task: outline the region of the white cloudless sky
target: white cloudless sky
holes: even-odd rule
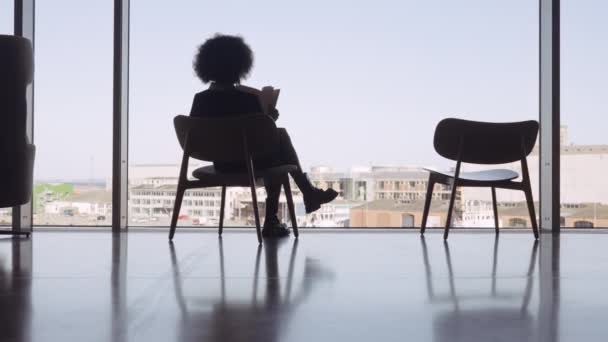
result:
[[[206,88],[194,76],[191,62],[197,46],[216,32],[242,35],[255,52],[255,66],[246,84],[254,86],[274,85],[282,89],[279,105],[281,116],[277,124],[289,130],[305,167],[322,164],[341,170],[357,165],[381,164],[400,165],[444,165],[432,149],[432,135],[437,121],[450,116],[489,121],[512,121],[538,118],[538,2],[531,0],[494,1],[480,0],[320,1],[293,2],[262,0],[255,1],[131,0],[130,163],[177,163],[181,157],[171,122],[174,115],[188,113],[194,93]],[[37,179],[83,179],[108,177],[111,169],[112,63],[112,1],[38,0],[36,24],[36,143],[38,148],[36,174]],[[608,105],[606,98],[608,67],[606,4],[599,0],[563,0],[563,95],[563,123],[569,125],[570,139],[577,143],[603,143]]]
[[[0,0],[0,34],[13,34],[13,14],[14,0]]]

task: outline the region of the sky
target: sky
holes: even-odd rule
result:
[[[432,138],[436,124],[446,116],[488,121],[512,121],[538,118],[538,3],[532,0],[492,1],[478,0],[374,1],[312,0],[304,2],[271,1],[131,0],[131,39],[129,148],[130,164],[157,163],[179,163],[181,154],[171,122],[175,114],[188,114],[194,93],[205,89],[192,72],[192,59],[198,45],[217,32],[242,35],[256,54],[251,77],[242,83],[257,87],[272,85],[282,89],[278,105],[281,115],[277,124],[288,129],[304,166],[327,165],[339,170],[366,165],[448,165],[433,151]],[[112,92],[112,1],[103,0],[38,0],[36,6],[36,48],[35,141],[37,148],[36,179],[78,179],[105,178],[111,174]],[[562,122],[568,125],[570,141],[580,144],[608,143],[604,137],[605,125],[598,125],[608,113],[607,85],[608,71],[604,61],[608,59],[606,3],[600,0],[562,0]],[[12,30],[10,15],[13,0],[0,0],[0,34]]]

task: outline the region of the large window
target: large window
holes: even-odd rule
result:
[[[562,0],[562,13],[561,80],[562,87],[561,100],[561,193],[561,208],[562,224],[567,227],[581,228],[608,227],[608,187],[605,179],[608,172],[608,144],[605,121],[608,114],[608,104],[606,79],[608,79],[608,52],[606,35],[608,24],[604,19],[608,11],[608,4],[599,0]]]
[[[34,191],[33,189],[34,221],[36,225],[84,226],[93,225],[108,225],[111,221],[111,190],[107,180],[111,175],[112,131],[112,69],[113,5],[111,1],[96,0],[83,2],[75,0],[59,0],[55,1],[39,1],[36,5],[36,31],[35,142],[37,146]]]
[[[383,1],[363,4],[346,1],[311,1],[299,3],[184,1],[180,7],[161,2],[131,0],[130,172],[129,224],[165,225],[169,222],[181,154],[172,126],[172,116],[189,113],[193,95],[205,88],[195,77],[191,66],[196,47],[217,32],[242,35],[255,52],[254,70],[245,84],[257,87],[272,85],[282,89],[279,105],[281,116],[277,124],[287,128],[311,179],[321,187],[332,187],[340,192],[341,198],[312,215],[305,215],[300,195],[295,198],[300,225],[310,227],[330,226],[401,227],[419,226],[428,173],[421,171],[422,166],[449,168],[455,164],[440,159],[432,148],[434,126],[445,117],[458,117],[486,121],[514,121],[538,118],[538,3],[521,0],[498,4],[481,0],[451,1]],[[192,192],[184,198],[180,225],[216,225],[219,214],[219,189]],[[459,194],[454,225],[491,227],[493,223],[489,192],[463,190]],[[246,188],[229,191],[227,216],[230,225],[252,224],[250,196]],[[505,191],[498,194],[500,206],[509,207],[511,215],[500,225],[509,226],[508,220],[520,217],[529,220],[522,195]],[[429,225],[443,225],[450,187],[437,186]],[[535,191],[538,185],[538,167],[531,169]],[[538,164],[537,155],[531,157],[530,165]]]

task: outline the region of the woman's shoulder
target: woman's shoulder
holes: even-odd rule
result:
[[[195,97],[219,96],[229,96],[258,97],[255,93],[238,88],[228,88],[218,89],[212,88],[206,89],[195,94]]]

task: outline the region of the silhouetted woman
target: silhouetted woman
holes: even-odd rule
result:
[[[236,88],[240,81],[248,76],[253,64],[253,53],[247,44],[239,37],[223,35],[217,35],[200,46],[194,60],[194,69],[197,75],[203,83],[210,83],[209,88],[195,95],[190,115],[196,117],[214,118],[235,116],[263,112],[260,99],[255,95]],[[261,169],[283,164],[298,165],[298,170],[290,174],[303,194],[306,212],[310,213],[320,208],[321,204],[327,203],[336,198],[337,194],[333,189],[322,190],[314,187],[310,182],[300,165],[298,157],[286,130],[282,128],[277,128],[280,139],[280,146],[278,154],[259,159],[254,161],[255,169]],[[280,237],[289,235],[289,230],[286,225],[281,223],[277,216],[281,186],[281,179],[266,179],[265,186],[267,194],[266,203],[266,214],[262,233],[266,237]],[[246,170],[244,164],[219,163],[215,161],[214,166],[220,171],[227,172],[242,172]],[[276,108],[270,115],[275,120],[280,116]]]

